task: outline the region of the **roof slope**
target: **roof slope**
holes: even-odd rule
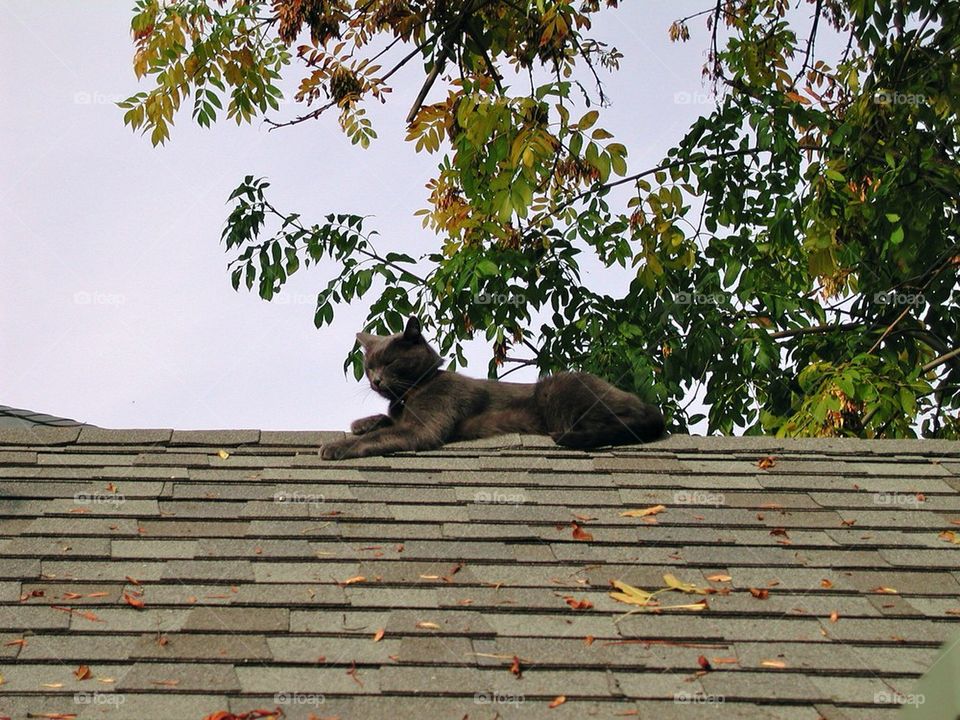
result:
[[[0,428],[57,427],[81,427],[87,424],[74,420],[7,406],[0,404]]]
[[[435,452],[327,463],[318,459],[317,446],[341,433],[233,431],[106,430],[88,427],[0,431],[0,714],[74,713],[85,717],[200,718],[215,711],[281,707],[287,718],[534,718],[637,717],[859,719],[890,717],[960,621],[960,548],[945,534],[960,517],[960,444],[944,442],[784,441],[766,438],[674,438],[655,444],[584,453],[555,447],[548,438],[511,436],[449,446]],[[609,596],[611,579],[649,590],[663,588],[668,572],[687,583],[715,588],[706,609],[635,613]],[[659,596],[663,605],[697,603],[701,595],[670,592]],[[621,513],[660,504],[667,509],[644,520]],[[756,465],[766,455],[776,458],[769,469]]]

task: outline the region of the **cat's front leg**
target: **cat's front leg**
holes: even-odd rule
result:
[[[320,452],[321,458],[325,460],[337,460],[360,457],[361,453],[357,447],[359,439],[349,437],[345,439],[324,444]]]
[[[351,424],[350,430],[353,435],[362,435],[381,428],[387,427],[393,424],[393,420],[386,415],[380,414],[362,418],[355,421]]]

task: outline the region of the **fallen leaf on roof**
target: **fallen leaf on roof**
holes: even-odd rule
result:
[[[230,457],[230,453],[225,450],[222,449],[217,452],[217,454],[220,458],[225,460],[226,459]]]
[[[74,671],[74,675],[76,679],[81,681],[89,679],[92,677],[92,673],[89,667],[85,665],[80,665]]]
[[[584,541],[592,541],[595,537],[590,533],[585,531],[576,523],[572,523],[572,537],[577,540]]]
[[[772,536],[776,536],[789,537],[786,529],[782,527],[778,527],[771,530],[769,534]]]
[[[587,522],[596,520],[599,518],[579,514],[575,513],[571,513],[574,518],[583,522]]]
[[[384,637],[385,631],[383,628],[377,630],[373,636],[373,642],[378,642]]]
[[[564,596],[563,598],[570,607],[575,610],[584,610],[593,608],[593,603],[587,599],[579,600],[571,596]]]
[[[633,604],[640,606],[649,606],[654,600],[654,593],[643,590],[617,580],[611,582],[612,584],[619,592],[610,592],[609,596],[614,599],[624,603]]]
[[[72,713],[42,713],[40,714],[28,714],[27,717],[32,718],[41,718],[45,720],[75,720],[78,716]]]
[[[776,465],[776,458],[773,456],[767,456],[760,459],[757,463],[757,467],[761,469],[767,469]]]
[[[129,582],[134,585],[140,586],[142,584],[137,580],[135,579],[130,576],[125,576],[125,579]]]
[[[840,525],[850,527],[856,524],[856,520],[855,519],[852,519],[848,520],[842,520]]]
[[[85,507],[77,507],[68,511],[69,513],[78,514],[85,514],[90,512],[90,509]]]
[[[711,660],[712,664],[718,665],[719,664],[736,664],[739,662],[737,658],[733,657],[712,657]]]
[[[699,655],[697,659],[698,665],[705,670],[712,670],[712,666],[709,660],[703,655]]]
[[[759,664],[765,667],[780,668],[778,669],[786,668],[786,664],[784,661],[776,660],[764,660]]]
[[[831,580],[827,579],[822,579],[820,583],[821,587],[826,588],[824,589],[829,589],[833,587],[833,583]]]
[[[91,612],[84,612],[76,610],[72,608],[51,605],[50,608],[56,610],[73,614],[93,622],[105,622]]]
[[[141,597],[135,596],[125,592],[123,594],[123,598],[126,603],[131,606],[138,609],[144,609],[145,604]]]
[[[555,708],[565,703],[567,698],[563,695],[560,695],[555,698],[548,704],[548,708]]]
[[[41,686],[42,687],[53,689],[58,689],[64,687],[64,683],[42,683]]]
[[[203,720],[280,720],[284,715],[283,711],[279,708],[272,710],[258,709],[249,711],[244,713],[236,714],[226,711],[218,711],[205,716]]]
[[[667,509],[665,505],[657,505],[646,508],[630,510],[620,513],[621,517],[645,517],[659,514]]]
[[[174,687],[178,685],[180,681],[176,679],[165,679],[163,680],[151,681],[151,684],[167,687]]]
[[[112,684],[116,682],[114,678],[110,677],[98,677],[94,680],[103,684]]]
[[[729,575],[721,573],[716,573],[706,577],[710,581],[723,582],[728,582],[732,580],[732,577]]]
[[[769,590],[765,589],[749,588],[749,591],[752,596],[758,599],[764,600],[769,597]]]
[[[422,574],[418,576],[422,579],[429,580],[439,580],[440,576],[438,575]]]
[[[19,638],[21,639],[16,639],[8,642],[3,645],[5,646],[16,646],[25,647],[28,642],[26,638]]]
[[[831,623],[835,623],[839,620],[839,616],[838,612],[835,610],[830,613],[830,614],[829,618]]]
[[[432,629],[436,630],[441,629],[439,625],[433,622],[425,621],[420,621],[416,623],[415,627],[423,629]]]
[[[949,521],[950,523],[951,524],[960,526],[960,519],[953,519]]]
[[[960,615],[960,608],[950,608],[945,611],[946,614],[953,615]]]
[[[340,586],[346,586],[357,583],[366,581],[366,577],[362,576],[355,576],[345,580],[341,582],[336,582]]]
[[[512,659],[512,663],[509,671],[519,679],[522,677],[522,670],[520,664],[520,660],[518,656],[514,655]]]
[[[714,592],[712,588],[701,588],[691,583],[681,581],[672,574],[668,573],[663,575],[664,582],[671,588],[685,593],[706,595]]]
[[[955,544],[960,544],[960,539],[954,531],[946,531],[939,533],[938,538],[950,543]]]
[[[880,586],[875,588],[870,591],[874,593],[889,594],[898,594],[897,590],[893,588],[884,586]]]
[[[156,642],[158,646],[163,647],[169,643],[169,638],[165,635],[158,635]]]

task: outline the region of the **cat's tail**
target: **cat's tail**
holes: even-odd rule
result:
[[[664,418],[659,409],[642,401],[633,394],[623,391],[592,375],[584,373],[565,373],[540,380],[537,390],[536,397],[547,431],[558,444],[568,447],[584,449],[605,446],[644,443],[661,438],[665,430]]]

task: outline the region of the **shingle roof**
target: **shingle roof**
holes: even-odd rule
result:
[[[949,540],[960,537],[960,444],[936,441],[859,441],[673,437],[660,443],[584,453],[555,447],[549,439],[517,435],[449,446],[439,451],[331,463],[318,459],[318,444],[341,433],[248,431],[196,432],[59,427],[0,430],[0,716],[54,713],[130,718],[200,718],[219,710],[283,709],[286,718],[593,718],[889,718],[960,621],[960,547]],[[649,591],[665,587],[664,574],[717,592],[706,596],[707,609],[640,612],[610,597],[612,579]],[[659,596],[663,606],[698,603],[704,596],[671,591]],[[662,504],[666,509],[645,519],[621,514]]]
[[[39,426],[58,427],[79,427],[87,424],[74,420],[7,406],[0,404],[0,428],[26,428]]]

